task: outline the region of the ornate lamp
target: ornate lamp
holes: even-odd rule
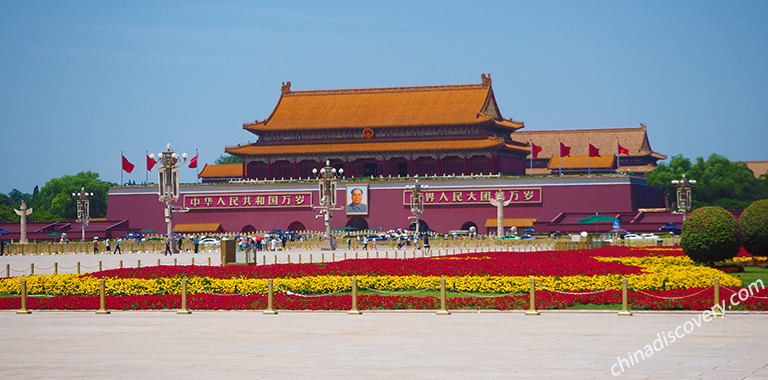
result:
[[[337,199],[336,192],[338,178],[343,174],[343,169],[337,170],[330,166],[330,161],[326,161],[326,166],[320,169],[319,171],[315,168],[311,171],[316,175],[319,182],[319,194],[320,198],[319,213],[316,217],[324,217],[325,233],[323,237],[323,243],[322,250],[335,250],[335,246],[330,231],[330,218],[332,217],[331,210],[339,210],[342,208],[336,208]]]
[[[166,203],[165,216],[165,221],[167,225],[167,235],[170,240],[170,245],[173,253],[178,253],[178,249],[175,243],[175,239],[172,234],[172,226],[173,210],[172,201],[177,201],[180,195],[179,188],[179,166],[176,164],[184,164],[187,160],[188,156],[185,152],[180,156],[171,150],[171,144],[167,143],[167,151],[158,153],[157,156],[150,154],[150,158],[157,159],[160,165],[158,171],[159,201]]]
[[[81,224],[81,241],[85,243],[85,232],[86,228],[89,223],[90,216],[89,211],[90,200],[94,195],[93,193],[85,192],[83,187],[81,191],[76,193],[73,192],[72,195],[76,200],[77,204],[77,214]]]

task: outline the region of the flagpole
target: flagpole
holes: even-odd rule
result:
[[[121,171],[120,169],[121,175],[121,187],[123,184],[123,171],[124,173],[123,166],[123,159],[124,155],[122,150],[121,152]]]
[[[196,182],[199,183],[199,164],[197,164],[196,167]],[[194,157],[198,157],[198,162],[199,160],[199,153],[197,147],[196,149],[196,156]]]
[[[591,175],[591,151],[590,153],[588,148],[588,175]],[[591,139],[588,138],[588,144],[591,145]]]
[[[146,164],[145,167],[145,185],[148,185],[148,175],[149,169]],[[146,158],[149,156],[148,151],[149,150],[145,150],[145,160],[146,162]]]
[[[559,175],[562,176],[562,143],[559,138],[558,153],[559,151]]]
[[[617,169],[620,174],[620,157],[619,144],[619,140],[617,137],[617,165],[618,169]]]
[[[529,140],[530,148],[531,148],[530,165],[530,174],[532,177],[533,173],[533,167],[532,162],[534,153],[533,152],[533,145],[532,140]]]

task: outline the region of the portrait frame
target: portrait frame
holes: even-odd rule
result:
[[[345,193],[346,194],[344,206],[345,207],[346,215],[368,215],[370,207],[369,206],[369,199],[368,184],[351,184],[346,186]],[[358,208],[353,204],[357,200],[353,198],[353,193],[356,190],[360,190],[362,192],[359,206],[363,206],[362,210],[352,208]],[[354,194],[355,197],[359,194]]]

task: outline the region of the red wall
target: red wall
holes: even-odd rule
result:
[[[505,207],[505,218],[535,218],[539,221],[549,221],[561,212],[572,212],[635,211],[639,208],[664,207],[660,189],[649,187],[642,178],[612,176],[591,178],[579,177],[565,177],[527,178],[424,180],[419,182],[430,186],[429,191],[454,188],[482,188],[488,190],[515,187],[540,187],[542,191],[542,203],[515,204]],[[256,230],[287,229],[290,224],[296,221],[303,223],[307,230],[324,230],[322,218],[315,218],[318,213],[308,208],[279,208],[275,209],[214,209],[175,213],[173,223],[221,223],[226,232],[240,232],[245,226],[253,226]],[[107,219],[112,220],[129,219],[132,230],[153,229],[165,232],[164,204],[158,201],[155,187],[124,187],[110,189]],[[412,215],[408,206],[403,205],[403,194],[407,185],[411,185],[414,181],[385,181],[381,182],[368,182],[369,192],[369,215],[363,217],[371,228],[380,227],[386,230],[409,226]],[[486,204],[468,205],[426,205],[422,218],[431,229],[441,232],[460,229],[465,222],[474,222],[482,233],[487,219],[496,218],[496,207]],[[277,185],[210,185],[182,186],[182,194],[224,193],[229,192],[245,193],[303,191],[315,191],[314,201],[317,206],[317,185],[312,183]],[[331,228],[343,228],[353,216],[347,216],[343,209],[333,212]],[[338,188],[339,208],[345,205],[345,188],[351,182],[340,182]]]

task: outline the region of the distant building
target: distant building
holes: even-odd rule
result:
[[[312,170],[322,168],[326,163],[345,172],[337,187],[338,210],[333,212],[332,228],[348,227],[393,229],[410,226],[410,186],[418,175],[419,183],[430,186],[424,194],[425,205],[420,224],[439,232],[474,229],[496,230],[497,210],[489,202],[499,190],[511,203],[505,210],[504,228],[558,230],[562,213],[636,213],[640,210],[665,207],[660,189],[649,186],[642,175],[666,157],[651,150],[644,126],[632,128],[523,132],[524,123],[503,117],[495,98],[490,76],[483,74],[479,84],[299,91],[292,90],[290,82],[283,84],[277,104],[268,118],[241,126],[259,137],[258,142],[225,148],[225,152],[243,159],[240,165],[206,165],[200,176],[205,184],[182,186],[180,199],[174,205],[173,222],[177,230],[200,232],[216,229],[231,232],[269,231],[275,228],[298,231],[323,229],[323,219],[317,218],[318,186]],[[112,187],[109,193],[108,218],[131,220],[131,226],[164,230],[164,205],[158,201],[156,187]],[[366,212],[351,212],[345,207],[354,188],[365,191]],[[547,176],[525,176],[530,164],[531,142],[543,149],[533,161],[534,173]],[[558,141],[571,147],[571,155],[559,161]],[[563,175],[589,173],[599,175],[555,176],[562,166]],[[600,152],[589,157],[590,142]],[[681,220],[670,214],[668,222]],[[628,152],[619,154],[619,143]]]
[[[759,178],[763,175],[768,174],[768,161],[745,161],[747,166],[754,174],[755,178]]]
[[[533,169],[532,173],[542,175],[559,174],[560,168],[560,143],[570,148],[570,157],[562,156],[562,174],[580,174],[588,172],[590,161],[592,173],[630,172],[641,176],[655,168],[658,160],[663,160],[667,157],[652,150],[646,131],[646,125],[642,124],[637,128],[574,129],[569,130],[518,131],[512,136],[514,140],[522,143],[533,144],[541,148],[537,158],[528,157],[529,161],[526,167],[526,174],[531,174],[531,163]],[[599,150],[600,157],[589,157],[589,143]],[[626,149],[626,153],[620,153],[620,147]]]

